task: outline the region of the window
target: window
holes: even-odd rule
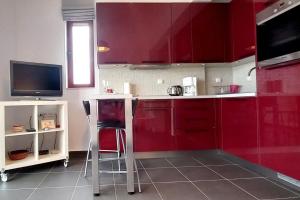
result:
[[[68,73],[68,88],[90,87],[95,87],[94,68],[94,50],[93,27],[93,21],[79,21],[81,22],[67,21],[67,51]]]

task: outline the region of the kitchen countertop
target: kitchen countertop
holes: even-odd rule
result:
[[[149,99],[154,99],[152,100],[159,99],[198,99],[215,98],[235,98],[252,97],[256,97],[256,93],[236,93],[234,94],[225,94],[211,95],[207,95],[189,96],[178,96],[160,95],[145,95],[137,96],[138,99],[146,100]]]
[[[256,93],[236,93],[234,94],[224,94],[212,95],[208,95],[188,96],[179,96],[159,95],[144,95],[136,96],[120,94],[98,94],[92,95],[88,98],[91,99],[118,99],[135,98],[143,100],[150,100],[169,99],[198,99],[217,98],[235,98],[252,97],[256,97]]]

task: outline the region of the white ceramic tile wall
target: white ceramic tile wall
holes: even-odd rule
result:
[[[99,69],[99,73],[100,81],[99,79],[100,87],[100,92],[103,93],[104,88],[102,84],[102,80],[108,81],[111,87],[117,91],[115,92],[122,93],[123,91],[123,82],[130,82],[134,87],[135,95],[167,95],[167,88],[172,85],[182,85],[182,78],[189,76],[194,76],[198,77],[198,86],[199,94],[205,94],[205,68],[199,64],[185,64],[187,65],[176,66],[172,66],[166,69],[142,70],[131,70],[127,67],[107,67]],[[158,79],[163,79],[163,84],[157,84]]]
[[[232,68],[233,74],[233,83],[235,84],[242,85],[240,92],[256,92],[256,72],[257,71],[253,70],[250,77],[252,79],[247,79],[248,73],[251,68],[255,67],[255,62],[250,62],[250,63],[239,65],[241,66],[235,66]]]
[[[216,83],[216,78],[221,78],[222,82],[222,85],[228,85],[232,83],[232,68],[230,64],[225,64],[222,66],[215,67],[211,66],[206,67],[206,93],[209,94],[215,94],[215,88],[212,86],[219,85],[219,83]]]

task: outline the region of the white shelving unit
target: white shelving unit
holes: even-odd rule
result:
[[[65,160],[64,165],[66,168],[68,165],[69,154],[68,145],[68,107],[66,101],[0,101],[0,160],[1,180],[5,182],[7,181],[7,175],[6,171],[9,170],[23,167],[35,165],[60,160]],[[23,107],[32,108],[32,122],[31,120],[32,126],[36,131],[34,132],[20,132],[14,133],[9,131],[10,127],[6,127],[7,121],[7,109],[15,108],[17,110]],[[30,136],[33,138],[32,147],[32,151],[27,158],[21,160],[13,161],[9,159],[8,154],[7,146],[6,145],[8,140],[13,140],[19,137],[23,137],[25,136]],[[39,129],[39,110],[44,110],[41,108],[46,108],[48,107],[56,107],[56,113],[59,120],[60,127],[55,129],[43,130]],[[56,146],[56,153],[51,153],[44,155],[39,155],[40,146],[39,143],[39,138],[44,134],[57,134],[55,138]],[[21,115],[24,113],[13,113],[16,115]]]

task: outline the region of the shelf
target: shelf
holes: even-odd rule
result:
[[[55,129],[44,130],[40,130],[38,131],[39,135],[41,133],[47,133],[60,132],[65,130],[61,128],[57,128]]]
[[[8,157],[6,158],[5,167],[7,170],[10,169],[18,168],[22,167],[29,166],[36,162],[36,161],[33,154],[32,153],[28,155],[29,156],[24,159],[20,160],[18,160],[14,161],[9,159]]]
[[[42,163],[49,162],[60,160],[67,158],[61,153],[61,152],[57,154],[53,154],[49,153],[51,154],[41,155],[39,157],[39,162],[44,162]]]
[[[28,135],[32,135],[36,133],[37,132],[14,132],[8,131],[5,133],[5,137],[20,136]]]

